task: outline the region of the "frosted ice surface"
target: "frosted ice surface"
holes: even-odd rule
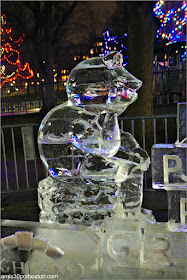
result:
[[[8,275],[26,275],[30,274],[35,275],[42,275],[43,277],[47,277],[47,275],[58,275],[58,279],[101,279],[102,256],[101,255],[100,239],[96,234],[87,227],[81,226],[78,227],[66,225],[46,224],[34,222],[14,221],[5,220],[2,224],[1,229],[1,275]]]
[[[152,267],[153,270],[158,268],[158,270],[163,268],[165,273],[170,271],[174,275],[170,274],[171,278],[168,279],[182,279],[186,279],[186,263],[187,259],[186,250],[186,237],[187,237],[185,232],[171,232],[168,228],[167,223],[148,223],[145,232],[144,236],[145,240],[143,250],[144,250],[143,255],[143,264],[147,267]],[[179,277],[180,271],[182,278]],[[174,278],[177,276],[178,274],[178,278]]]
[[[183,102],[185,103],[178,103],[177,106],[177,140],[179,143],[184,140],[187,136],[187,117],[186,113],[187,109],[187,103]]]
[[[127,218],[140,213],[142,198],[143,172],[148,168],[150,161],[146,152],[142,150],[131,134],[120,131],[117,117],[133,102],[137,99],[137,91],[142,83],[122,67],[122,55],[117,52],[113,52],[103,57],[91,58],[80,63],[71,71],[67,85],[68,101],[52,109],[43,120],[40,126],[38,137],[39,150],[41,158],[50,175],[61,183],[48,179],[41,181],[39,187],[39,192],[41,212],[40,216],[42,221],[72,222],[90,224],[94,221],[110,214],[114,206],[119,203],[123,205],[125,214]]]
[[[187,188],[187,176],[186,172],[187,168],[186,163],[187,154],[187,150],[185,146],[179,146],[175,147],[175,145],[171,144],[157,144],[153,145],[152,152],[152,170],[153,184],[153,188],[158,189],[163,189],[172,190],[176,189],[177,190]]]

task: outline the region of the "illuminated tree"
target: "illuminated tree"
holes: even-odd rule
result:
[[[1,38],[1,86],[5,83],[11,82],[17,79],[18,76],[24,79],[30,79],[34,74],[33,70],[30,67],[28,63],[24,63],[23,67],[20,59],[20,53],[17,49],[22,43],[25,36],[24,34],[17,40],[14,41],[12,37],[11,36],[12,28],[7,29],[6,27],[5,29],[6,23],[6,17],[3,13],[1,16],[1,32],[0,30]]]
[[[176,41],[186,40],[186,35],[185,37],[186,30],[187,8],[187,6],[186,1],[158,1],[155,6],[153,10],[156,16],[160,21],[160,23],[161,23],[156,36],[159,39],[166,40],[166,46],[178,42]]]
[[[115,50],[123,53],[123,57],[124,61],[123,65],[124,67],[127,66],[128,62],[127,61],[128,56],[126,55],[127,49],[127,47],[125,43],[124,42],[125,38],[129,36],[125,33],[124,32],[123,36],[112,36],[110,35],[108,29],[107,31],[103,33],[104,40],[105,44],[104,55],[108,54],[111,51],[115,51]]]
[[[112,21],[113,29],[114,27],[113,33],[123,35],[121,34],[128,33],[127,41],[128,51],[128,61],[127,70],[143,82],[142,87],[138,91],[138,98],[136,102],[126,109],[125,114],[129,116],[148,116],[153,115],[153,97],[152,93],[153,75],[153,57],[154,43],[157,23],[153,11],[156,2],[148,1],[117,1],[118,9],[115,16],[115,26]],[[145,130],[141,121],[135,121],[136,130],[135,131],[135,137],[140,144],[143,145],[143,137],[142,132],[145,132],[147,150],[150,154],[151,147],[153,143],[153,139],[152,124],[150,120],[146,120],[145,125]],[[126,128],[130,131],[131,127]]]
[[[58,64],[59,56],[56,52],[57,46],[63,43],[66,31],[67,33],[69,19],[72,17],[73,13],[79,2],[80,1],[6,1],[2,1],[2,11],[8,14],[11,21],[15,23],[15,30],[19,33],[23,33],[27,34],[26,42],[30,55],[32,58],[32,65],[40,74],[40,78],[41,76],[43,81],[42,90],[42,107],[41,114],[44,115],[52,108],[56,105],[56,100],[54,88],[54,74],[53,69],[55,68],[55,64]]]

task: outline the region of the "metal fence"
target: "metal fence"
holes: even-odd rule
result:
[[[171,104],[181,102],[185,102],[186,98],[186,69],[176,70],[171,70],[169,69],[166,71],[153,72],[153,102],[155,105],[164,104]]]
[[[142,134],[141,132],[142,139],[139,139],[142,145],[143,149],[147,150],[146,135],[146,133],[152,132],[151,139],[151,143],[152,145],[158,143],[172,143],[176,141],[177,129],[176,125],[176,121],[177,115],[175,114],[168,114],[166,115],[145,116],[125,117],[119,117],[119,122],[120,128],[124,131],[128,131],[129,132],[135,137],[135,133],[137,129],[137,127],[141,126]],[[149,131],[146,131],[146,122],[149,122]],[[127,126],[127,130],[126,129]]]
[[[3,86],[1,90],[1,113],[7,115],[5,114],[25,113],[36,112],[40,110],[42,106],[42,102],[45,83],[33,82],[31,84],[25,83],[28,85],[16,86],[13,83],[9,86]],[[171,104],[185,101],[186,77],[186,70],[179,70],[171,71],[167,70],[169,71],[155,72],[153,74],[153,105],[167,104]],[[66,100],[66,89],[63,81],[54,83],[55,97],[56,101],[56,105],[60,104]]]
[[[1,170],[1,179],[2,193],[21,191],[32,189],[36,189],[39,181],[46,177],[47,173],[40,159],[38,150],[37,139],[38,124],[20,124],[16,125],[3,125],[1,131]],[[176,115],[158,115],[160,116],[142,117],[122,118],[119,119],[120,127],[126,131],[127,124],[131,124],[129,131],[134,135],[137,129],[136,124],[137,121],[142,122],[142,137],[143,149],[147,148],[145,124],[147,120],[151,120],[153,132],[153,144],[159,143],[160,136],[163,132],[163,143],[173,143],[169,140],[175,139],[176,131]],[[145,178],[144,186],[146,190],[151,189],[151,182],[147,181],[151,179],[149,173]]]
[[[30,189],[37,188],[38,182],[45,177],[46,173],[44,168],[39,157],[38,149],[36,141],[36,137],[38,128],[38,124],[27,124],[21,125],[6,125],[2,126],[1,133],[1,186],[2,192],[18,191]]]
[[[22,85],[23,86],[16,86],[13,84],[10,86],[3,86],[1,90],[1,114],[4,115],[12,114],[38,112],[42,107],[42,103],[44,91],[44,86],[48,86],[49,85],[33,83],[26,86]],[[55,95],[56,105],[58,105],[66,100],[66,88],[64,84],[65,83],[58,82],[60,83],[54,83],[54,87]]]

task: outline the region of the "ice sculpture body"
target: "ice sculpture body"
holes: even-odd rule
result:
[[[122,67],[122,55],[115,51],[104,57],[92,58],[79,63],[70,74],[67,86],[68,101],[52,109],[46,116],[40,125],[38,141],[41,158],[49,173],[56,181],[50,178],[40,182],[39,187],[39,203],[41,210],[41,221],[51,221],[80,223],[89,225],[94,221],[111,215],[113,208],[119,203],[123,204],[125,216],[139,215],[142,201],[142,185],[143,173],[149,166],[149,158],[146,152],[141,149],[131,134],[120,131],[117,117],[133,102],[137,99],[136,91],[142,83]]]

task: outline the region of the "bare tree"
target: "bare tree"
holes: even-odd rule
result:
[[[139,96],[137,101],[127,108],[126,114],[136,116],[136,115],[143,116],[148,116],[153,114],[153,96],[152,92],[153,72],[153,61],[154,41],[156,33],[156,24],[155,17],[153,12],[153,8],[156,2],[146,1],[118,1],[118,11],[115,16],[118,20],[116,27],[119,28],[119,33],[123,30],[128,33],[128,71],[141,80],[143,83],[142,87],[138,91]],[[152,125],[147,120],[146,125],[146,132],[148,134],[146,139],[150,140],[150,148],[152,144],[151,134],[151,130]],[[142,139],[142,124],[143,123],[139,122],[136,129],[137,133],[136,138],[140,143]]]
[[[58,35],[66,32],[69,20],[73,15],[80,1],[66,1],[62,2],[54,1],[25,1],[17,2],[19,1],[12,2],[2,2],[2,10],[7,13],[9,17],[20,32],[26,34],[26,38],[30,43],[32,47],[30,49],[32,54],[33,64],[35,64],[35,68],[40,72],[45,81],[43,96],[43,113],[48,112],[51,108],[55,106],[54,81],[53,69],[55,62],[56,55],[55,50],[59,40],[63,39]]]

